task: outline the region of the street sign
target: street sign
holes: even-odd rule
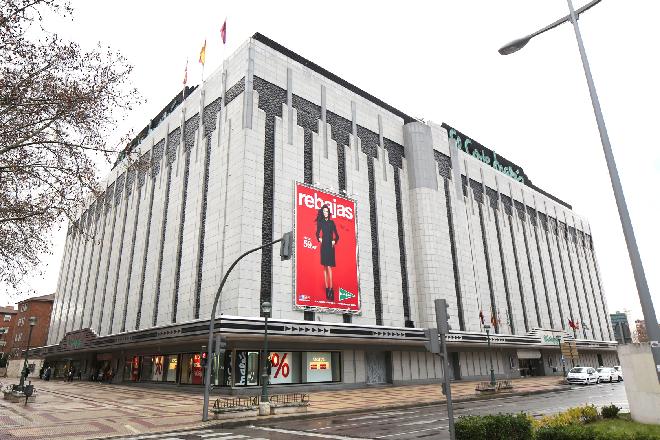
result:
[[[577,348],[575,341],[567,341],[562,343],[561,344],[561,353],[565,358],[573,360],[577,360],[579,356]]]

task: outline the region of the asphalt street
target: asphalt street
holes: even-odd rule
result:
[[[447,420],[446,405],[429,406],[396,410],[387,410],[351,415],[342,415],[275,422],[265,425],[240,427],[233,429],[209,429],[163,434],[154,434],[128,437],[124,439],[139,440],[163,439],[172,440],[192,440],[237,439],[248,440],[271,439],[275,440],[326,439],[348,440],[357,439],[411,439],[440,440],[449,438]],[[587,404],[593,404],[599,407],[613,403],[628,412],[628,404],[623,383],[583,386],[573,386],[570,390],[536,395],[504,397],[479,401],[458,403],[454,405],[455,418],[466,415],[527,412],[536,416],[560,412],[571,407]]]

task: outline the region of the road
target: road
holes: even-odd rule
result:
[[[208,440],[223,439],[259,440],[268,439],[278,440],[327,439],[347,440],[364,439],[381,439],[396,440],[411,439],[438,440],[449,439],[445,404],[424,407],[379,411],[349,415],[342,415],[276,422],[261,426],[246,426],[233,429],[208,429],[162,434],[143,435],[124,438],[134,440]],[[455,417],[466,415],[526,412],[537,416],[560,412],[568,408],[587,404],[594,404],[599,407],[613,403],[628,412],[628,404],[623,383],[583,386],[574,386],[569,390],[537,395],[504,397],[486,400],[454,404]]]

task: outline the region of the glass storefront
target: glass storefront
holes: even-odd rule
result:
[[[168,382],[176,382],[177,380],[178,355],[169,355],[165,357],[165,369],[163,377],[163,381]]]
[[[270,369],[269,383],[274,385],[283,384],[324,383],[341,381],[341,361],[340,352],[270,351]],[[134,355],[125,360],[123,380],[128,381],[179,383],[181,384],[202,385],[204,380],[204,370],[202,366],[200,353]],[[237,350],[225,352],[222,362],[219,355],[213,356],[212,369],[212,381],[215,386],[238,387],[260,386],[263,367],[262,353],[258,351]]]
[[[191,354],[181,354],[181,358],[180,367],[181,365],[180,383],[185,384],[203,384],[203,368],[201,364],[201,356],[199,353]]]

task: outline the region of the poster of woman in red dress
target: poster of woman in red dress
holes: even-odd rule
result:
[[[309,309],[326,309],[330,312],[343,313],[359,313],[360,307],[358,280],[356,221],[356,206],[354,201],[347,197],[322,190],[297,182],[295,198],[296,216],[295,239],[295,305],[300,308]]]

